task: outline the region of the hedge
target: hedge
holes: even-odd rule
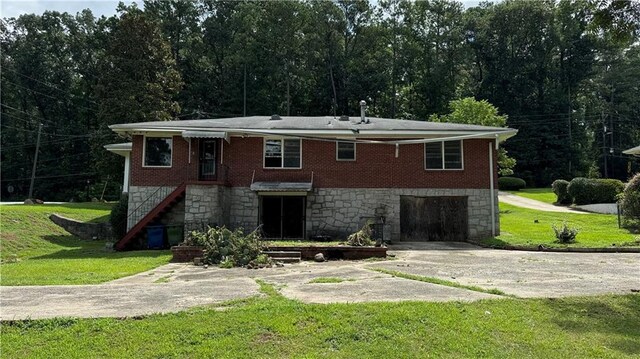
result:
[[[522,189],[526,187],[526,183],[523,179],[515,177],[502,177],[498,179],[498,186],[499,190],[510,190],[517,191]]]
[[[562,204],[571,204],[572,199],[568,192],[569,181],[559,179],[552,183],[552,187],[553,191],[557,197],[557,203]]]
[[[624,191],[622,202],[622,206],[624,217],[628,220],[640,221],[640,173],[638,173],[629,181]]]
[[[571,198],[573,203],[580,205],[599,203],[615,203],[619,194],[623,192],[624,188],[624,185],[622,181],[614,179],[589,179],[580,177],[576,177],[570,182],[567,188],[568,193]]]

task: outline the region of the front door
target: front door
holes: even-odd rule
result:
[[[208,181],[216,179],[216,156],[217,140],[213,139],[200,139],[199,158],[199,180]]]
[[[306,197],[302,196],[260,196],[260,214],[263,232],[266,238],[281,239],[304,239]]]

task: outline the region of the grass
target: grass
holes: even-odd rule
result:
[[[0,233],[0,257],[2,261],[0,268],[2,285],[47,285],[70,284],[92,284],[104,282],[151,269],[170,261],[169,251],[148,251],[114,252],[105,250],[105,241],[83,241],[71,235],[48,219],[49,214],[56,213],[72,218],[85,221],[102,221],[109,216],[110,205],[101,203],[74,203],[61,205],[1,205],[2,229]]]
[[[269,357],[286,358],[354,358],[358,357],[423,358],[525,357],[618,358],[637,357],[640,347],[640,301],[639,295],[581,297],[558,299],[512,299],[486,300],[470,303],[453,302],[441,303],[416,302],[345,304],[305,304],[284,298],[271,286],[261,281],[260,286],[265,296],[204,308],[196,308],[178,313],[126,319],[57,319],[3,323],[0,349],[5,357],[53,357],[76,358],[99,357],[174,358],[218,357],[223,358]]]
[[[347,281],[354,281],[354,279],[347,279],[335,277],[318,277],[309,281],[308,284],[313,284],[315,283],[320,284],[341,283]]]
[[[551,204],[555,204],[557,197],[553,192],[552,188],[526,188],[519,191],[508,191],[509,193],[523,197]]]
[[[484,240],[483,244],[498,246],[510,245],[537,246],[541,244],[548,247],[592,247],[631,246],[640,247],[640,243],[636,241],[635,235],[624,229],[618,228],[617,216],[600,214],[581,214],[550,212],[539,211],[500,203],[500,219],[501,235],[495,238]],[[577,227],[580,231],[576,238],[577,243],[567,244],[556,243],[556,239],[552,228],[552,224],[561,225],[564,220],[570,227]]]
[[[437,278],[417,275],[381,268],[371,268],[371,270],[401,278],[418,281],[441,285],[469,290],[479,292],[498,295],[507,296],[504,292],[498,289],[486,289],[481,287],[475,286],[464,285],[456,282],[445,280]]]

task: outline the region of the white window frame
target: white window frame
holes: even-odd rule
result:
[[[168,168],[172,168],[172,162],[174,150],[174,146],[173,136],[150,136],[144,135],[143,138],[142,164],[143,169],[144,168],[162,168],[166,169]],[[170,162],[169,166],[160,166],[146,165],[146,142],[147,138],[163,138],[167,139],[167,138],[171,140],[171,149]]]
[[[463,171],[465,162],[464,159],[464,140],[455,140],[451,141],[443,140],[444,141],[439,141],[441,149],[442,163],[441,168],[434,169],[432,168],[427,168],[426,164],[427,160],[426,147],[428,143],[423,143],[423,158],[424,156],[423,165],[424,169],[428,171]],[[445,161],[444,142],[452,142],[455,141],[459,141],[460,143],[461,164],[461,168],[445,168]]]
[[[343,141],[337,140],[336,143],[336,161],[340,161],[351,162],[356,161],[357,155],[357,145],[355,142],[347,141]],[[352,159],[340,159],[338,155],[339,153],[339,143],[352,143],[354,147],[354,154]]]
[[[272,137],[263,137],[263,169],[287,170],[291,170],[302,169],[302,152],[303,140],[300,138],[273,137]],[[284,154],[284,140],[298,140],[300,143],[299,149],[300,161],[299,167],[284,167],[284,161],[285,163]],[[282,159],[280,167],[266,167],[266,142],[269,140],[277,140],[281,141],[281,159]]]

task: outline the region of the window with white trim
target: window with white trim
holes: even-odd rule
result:
[[[266,139],[264,143],[264,168],[301,168],[301,139]]]
[[[356,157],[356,146],[355,142],[346,142],[336,141],[336,159],[339,161],[355,161]]]
[[[172,137],[145,137],[144,146],[144,167],[172,167]]]
[[[428,170],[434,170],[463,169],[463,161],[462,140],[458,140],[456,141],[449,141],[425,143],[425,168]]]

